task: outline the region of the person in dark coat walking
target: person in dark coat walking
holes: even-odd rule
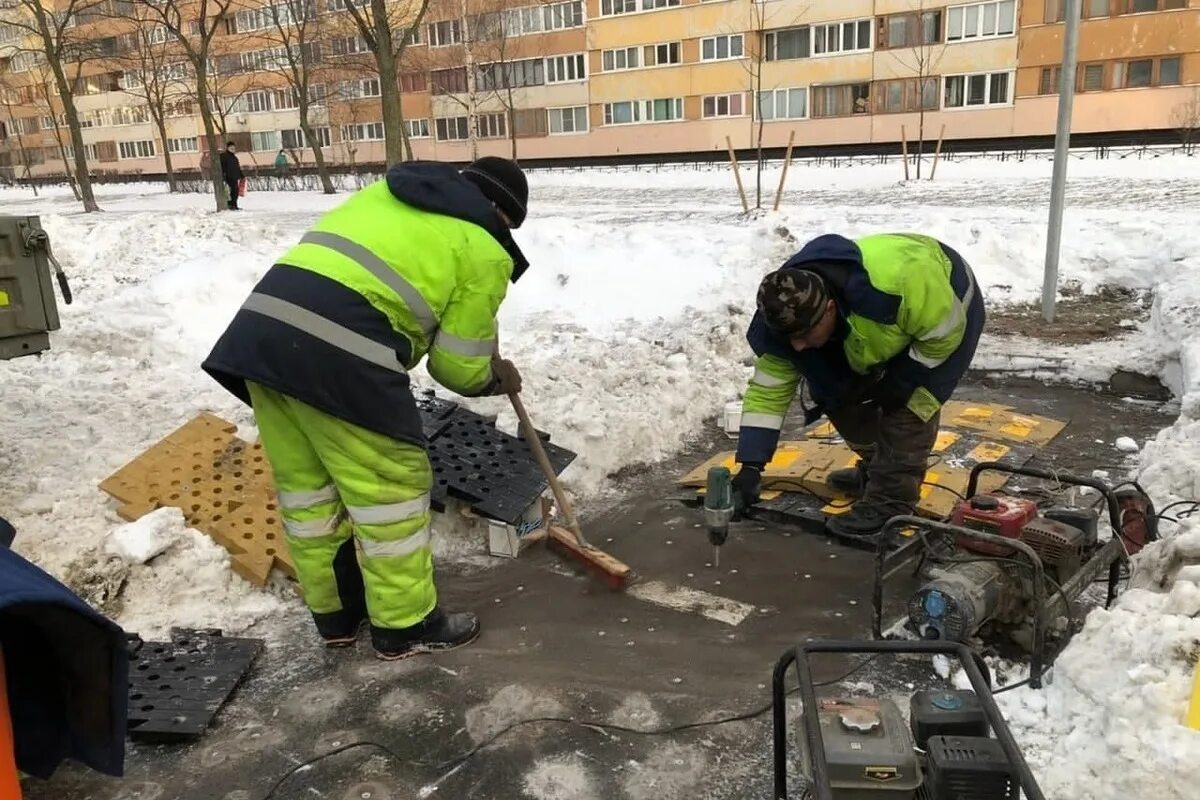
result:
[[[232,210],[240,210],[237,203],[239,192],[239,183],[244,176],[241,166],[236,154],[236,145],[232,142],[228,142],[226,148],[220,155],[220,162],[223,178],[227,186],[229,193],[228,208]]]

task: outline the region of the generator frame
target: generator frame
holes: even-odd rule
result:
[[[884,526],[878,538],[874,562],[874,580],[872,596],[872,633],[876,640],[883,640],[882,623],[885,582],[917,559],[917,571],[931,550],[925,534],[931,531],[1009,548],[1021,554],[1030,565],[1034,593],[1033,644],[1030,655],[1030,686],[1035,689],[1042,689],[1042,678],[1046,662],[1053,662],[1046,652],[1045,633],[1050,607],[1046,602],[1045,572],[1042,560],[1030,546],[1022,541],[961,526],[910,515],[892,517]],[[1116,599],[1120,575],[1120,563],[1129,557],[1122,540],[1121,512],[1113,489],[1096,479],[1056,473],[1031,467],[1018,467],[996,462],[983,462],[971,469],[966,494],[967,499],[975,496],[982,473],[992,471],[1059,482],[1068,485],[1093,488],[1102,494],[1107,504],[1113,534],[1109,541],[1099,547],[1071,578],[1060,586],[1063,601],[1069,604],[1064,611],[1069,617],[1071,600],[1078,597],[1097,577],[1104,568],[1108,567],[1106,609]],[[898,538],[899,530],[913,528],[917,534],[894,550],[887,549],[889,544]],[[1057,602],[1059,593],[1055,592],[1053,602]]]
[[[994,733],[1017,776],[1026,800],[1046,800],[1032,772],[993,697],[986,665],[965,644],[943,641],[886,641],[812,641],[797,645],[784,653],[775,664],[772,679],[773,744],[773,788],[775,800],[787,800],[788,730],[786,700],[786,677],[794,665],[803,709],[812,713],[801,713],[801,725],[810,756],[811,773],[808,777],[813,789],[813,800],[834,800],[818,717],[816,693],[808,659],[812,653],[871,654],[944,656],[956,658],[967,676]]]

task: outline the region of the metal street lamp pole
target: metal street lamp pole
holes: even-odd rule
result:
[[[1053,322],[1054,318],[1066,182],[1067,162],[1069,150],[1073,101],[1075,92],[1078,43],[1082,0],[1065,0],[1065,28],[1058,100],[1058,111],[1053,168],[1042,302],[1043,319],[1047,322]]]

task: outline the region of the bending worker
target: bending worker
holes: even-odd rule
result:
[[[914,234],[880,234],[853,240],[829,233],[812,240],[780,268],[762,279],[747,339],[758,360],[746,391],[736,460],[742,465],[733,482],[747,508],[758,501],[762,469],[773,458],[785,416],[803,379],[816,406],[804,409],[806,425],[825,415],[859,460],[854,466],[830,473],[830,487],[857,498],[850,512],[828,518],[827,529],[842,535],[865,536],[877,533],[889,518],[915,510],[929,455],[936,441],[942,403],[948,401],[972,360],[985,320],[984,301],[969,266],[957,252],[931,237]]]
[[[525,220],[528,189],[523,171],[511,160],[485,156],[462,170],[435,161],[401,164],[330,211],[265,273],[203,364],[205,371],[252,408],[276,484],[287,544],[318,632],[328,646],[352,645],[362,624],[369,619],[374,649],[385,660],[468,644],[480,631],[476,615],[442,611],[433,578],[430,530],[431,467],[408,373],[426,354],[429,374],[444,387],[465,397],[519,392],[521,381],[515,366],[498,356],[496,315],[510,280],[515,282],[529,265],[509,233]]]

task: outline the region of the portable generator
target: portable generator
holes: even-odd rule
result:
[[[944,641],[879,641],[871,642],[807,642],[788,651],[776,663],[772,681],[774,798],[788,799],[788,727],[786,679],[794,670],[802,703],[799,767],[805,784],[798,797],[819,800],[1013,800],[1023,791],[1026,800],[1043,800],[1043,796],[993,698],[986,666],[964,644]],[[907,721],[895,701],[870,697],[817,697],[809,662],[811,654],[839,654],[948,656],[957,659],[971,683],[972,690],[941,688],[918,690],[910,696]]]
[[[1153,505],[1138,486],[1122,499],[1108,486],[1097,480],[991,463],[978,465],[972,470],[966,499],[955,507],[948,525],[908,516],[890,521],[877,550],[874,597],[874,634],[882,638],[883,581],[916,559],[917,573],[927,579],[907,600],[905,627],[920,638],[978,644],[1008,641],[1031,655],[1032,682],[1039,687],[1042,663],[1052,661],[1048,651],[1060,649],[1074,632],[1073,605],[1107,568],[1108,574],[1107,606],[1115,599],[1121,564],[1133,549],[1155,538]],[[1050,480],[1068,485],[1092,488],[1099,492],[1107,508],[1114,535],[1106,543],[1098,540],[1099,513],[1096,509],[1058,506],[1040,510],[1032,500],[998,493],[976,494],[979,476],[987,470]],[[894,551],[888,552],[891,533],[905,527],[916,529],[919,534]]]
[[[37,216],[0,216],[0,359],[10,359],[42,352],[50,348],[49,332],[60,329],[59,315],[51,282],[52,270],[67,305],[73,301],[67,277],[51,251],[48,237]]]

